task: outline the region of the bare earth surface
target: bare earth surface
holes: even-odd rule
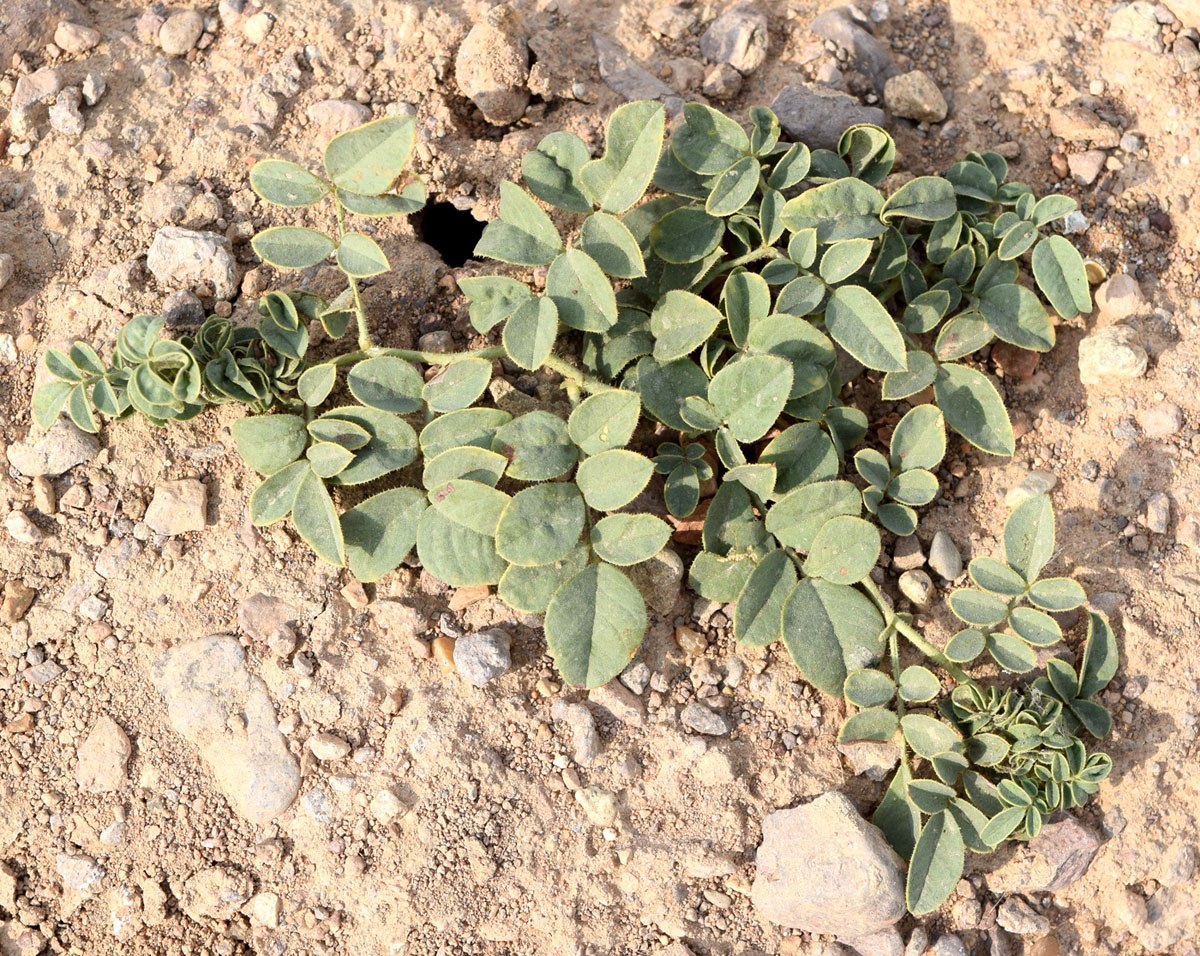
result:
[[[0,474],[0,511],[26,513],[0,530],[0,954],[108,954],[713,954],[840,952],[837,944],[787,932],[757,915],[749,895],[764,816],[836,788],[869,815],[882,791],[836,748],[842,707],[802,683],[784,651],[737,648],[725,612],[668,582],[635,671],[589,698],[557,681],[535,620],[518,619],[492,595],[451,591],[418,570],[403,569],[364,591],[277,527],[259,535],[244,518],[256,477],[235,456],[228,428],[241,412],[228,407],[163,431],[142,422],[106,428],[70,471],[37,481],[6,464]],[[1081,878],[1044,893],[1046,856],[1022,847],[968,860],[968,878],[939,914],[900,924],[904,940],[926,931],[940,953],[1196,953],[1200,930],[1198,707],[1200,684],[1200,287],[1196,268],[1200,221],[1200,76],[1186,49],[1200,23],[1197,3],[1111,5],[1075,0],[882,0],[867,11],[900,70],[924,69],[949,101],[949,118],[929,126],[889,117],[904,173],[938,172],[969,149],[1003,149],[1018,180],[1080,200],[1083,255],[1137,280],[1143,297],[1060,326],[1058,345],[1035,369],[997,366],[1021,437],[1012,461],[952,448],[942,471],[944,493],[921,521],[922,548],[945,529],[965,557],[995,553],[1009,492],[1036,470],[1050,473],[1059,521],[1057,572],[1074,574],[1118,628],[1123,664],[1106,700],[1115,713],[1114,774],[1079,819],[1101,844]],[[42,352],[78,337],[108,345],[131,314],[158,310],[169,293],[143,267],[155,231],[170,224],[226,235],[239,269],[237,293],[206,308],[251,318],[256,294],[292,281],[257,263],[247,240],[256,229],[288,220],[258,203],[245,182],[250,164],[270,154],[312,164],[343,114],[415,112],[421,133],[413,164],[433,195],[487,219],[501,179],[518,177],[520,155],[552,130],[571,129],[598,146],[604,118],[622,99],[599,74],[593,33],[614,42],[684,97],[699,97],[708,71],[699,38],[722,7],[701,1],[683,10],[676,39],[646,25],[656,0],[520,0],[535,59],[523,118],[491,126],[455,83],[455,51],[486,3],[300,0],[203,7],[198,31],[176,19],[165,42],[186,42],[184,56],[163,51],[162,18],[180,9],[113,0],[6,0],[1,7],[0,247],[15,268],[0,290],[0,450],[12,455],[30,430],[29,402]],[[487,267],[450,268],[429,244],[437,225],[384,220],[377,233],[396,269],[366,291],[385,344],[407,346],[425,332],[448,332],[458,348],[476,344],[455,279]],[[755,0],[769,24],[768,56],[723,107],[769,104],[785,84],[823,79],[878,102],[870,82],[808,29],[816,2]],[[441,662],[432,641],[490,627],[512,635],[512,670],[479,690]],[[1150,356],[1144,374],[1080,383],[1079,341],[1122,318]],[[4,115],[21,77],[46,66],[62,87],[107,88],[94,104]],[[197,479],[207,491],[203,531],[173,527],[146,508],[177,479]],[[599,729],[599,754],[581,761],[566,712],[558,703],[583,702]],[[693,734],[678,715],[697,696],[726,716],[731,733]],[[935,641],[954,628],[940,598],[927,613]],[[1063,125],[1075,105],[1098,127],[1083,136]],[[306,282],[331,298],[338,290],[331,266]],[[1015,892],[1031,904],[1021,918],[996,916]],[[70,30],[51,45],[59,20],[93,26],[98,36]]]

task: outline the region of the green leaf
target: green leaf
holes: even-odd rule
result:
[[[994,454],[1009,456],[1015,451],[1015,439],[1004,403],[996,389],[982,373],[963,365],[946,364],[939,367],[934,384],[935,398],[950,427],[972,444],[984,451]]]
[[[890,443],[890,462],[893,467],[902,471],[913,469],[933,469],[942,461],[946,450],[946,443],[943,414],[937,407],[930,405],[919,405],[912,408],[897,424]]]
[[[900,765],[893,777],[879,805],[871,820],[883,833],[889,844],[905,859],[910,859],[920,830],[920,814],[907,798],[908,786],[912,779],[908,766]]]
[[[721,313],[715,306],[695,294],[680,290],[672,290],[660,299],[651,315],[651,330],[655,337],[654,358],[660,362],[669,362],[683,357],[708,340],[722,319]],[[639,383],[641,368],[643,363],[639,363]],[[643,388],[643,399],[647,394]]]
[[[915,779],[910,784],[908,790],[910,801],[924,813],[935,814],[945,810],[956,793],[953,788],[937,781],[926,779]]]
[[[941,683],[930,670],[922,666],[913,665],[906,668],[901,672],[899,683],[899,694],[904,701],[919,703],[931,700],[941,692]]]
[[[982,293],[979,304],[980,311],[997,337],[1016,346],[1040,352],[1050,351],[1055,342],[1054,328],[1046,311],[1038,299],[1030,290],[1015,284],[992,285]]]
[[[502,334],[502,341],[508,356],[524,369],[535,370],[541,367],[551,353],[558,332],[558,311],[553,300],[545,295],[527,300],[509,317]]]
[[[840,515],[827,520],[814,537],[808,558],[804,563],[804,574],[841,584],[854,584],[868,576],[878,559],[881,546],[880,535],[875,526],[859,517]]]
[[[715,177],[711,191],[706,201],[705,210],[709,215],[723,217],[736,213],[752,199],[760,183],[760,166],[757,158],[748,156],[738,161]]]
[[[604,157],[587,162],[579,172],[579,180],[586,194],[606,212],[618,214],[632,207],[644,193],[654,173],[661,150],[665,121],[665,110],[660,103],[649,101],[636,101],[617,108],[609,119],[606,132],[606,145]]]
[[[590,159],[589,147],[575,134],[561,129],[544,137],[536,149],[524,154],[521,163],[522,175],[529,189],[535,196],[556,207],[570,212],[585,213],[592,211],[592,204],[579,188],[578,178],[581,169]]]
[[[849,717],[843,724],[838,736],[839,742],[869,741],[887,742],[894,736],[898,726],[898,720],[894,711],[881,707],[869,707]]]
[[[324,155],[324,163],[327,174],[337,187],[361,194],[374,196],[393,188],[408,161],[415,141],[416,125],[414,118],[409,116],[393,116],[373,121],[336,136],[327,146]]]
[[[500,276],[461,277],[456,282],[469,300],[469,315],[473,328],[484,334],[497,324],[512,315],[532,294],[526,284],[515,279]]]
[[[429,501],[438,511],[451,520],[483,535],[494,536],[501,516],[512,499],[506,494],[486,483],[464,478],[456,478],[429,492]]]
[[[399,486],[368,498],[343,514],[341,518],[348,567],[358,580],[365,583],[376,581],[402,563],[416,543],[419,519],[426,509],[426,499],[417,489]]]
[[[701,551],[693,561],[689,574],[689,586],[700,595],[710,600],[725,603],[737,601],[756,565],[752,558],[744,555],[725,557],[720,557],[708,551]]]
[[[747,135],[738,123],[713,108],[697,103],[687,103],[683,110],[684,123],[675,130],[671,140],[671,150],[685,167],[703,175],[712,175],[724,171],[740,160],[749,151],[750,145]]]
[[[715,375],[708,386],[708,397],[735,438],[742,443],[754,442],[761,438],[773,427],[789,397],[792,384],[792,369],[788,360],[772,355],[754,355],[728,364]]]
[[[584,528],[586,509],[578,488],[570,483],[538,484],[523,490],[513,497],[501,516],[496,531],[496,551],[508,562],[525,567],[548,564],[561,560],[575,547]]]
[[[1036,665],[1035,655],[1028,644],[1015,636],[1003,633],[996,633],[986,636],[987,650],[1001,667],[1013,673],[1025,673],[1032,670]]]
[[[339,267],[349,276],[360,278],[375,276],[388,271],[391,268],[386,256],[374,240],[364,234],[352,232],[346,234],[341,240],[337,248],[336,257]]]
[[[812,548],[813,541],[821,527],[831,518],[841,515],[860,516],[862,507],[862,499],[857,489],[849,481],[834,480],[817,482],[798,487],[781,498],[767,511],[766,527],[783,545],[807,552]]]
[[[1039,237],[1038,229],[1032,222],[1021,221],[1004,235],[997,250],[998,258],[1002,260],[1014,260],[1030,248]]]
[[[935,475],[925,469],[912,469],[896,475],[886,487],[886,494],[896,501],[906,505],[917,507],[926,505],[936,497],[939,489],[939,483]]]
[[[740,483],[756,498],[764,502],[770,498],[772,494],[776,477],[776,469],[774,465],[756,464],[745,464],[729,469],[725,475],[725,481],[736,481]]]
[[[577,452],[570,438],[566,423],[552,414],[539,409],[521,416],[496,429],[491,445],[492,450],[509,459],[508,476],[523,481],[541,481],[559,477],[577,462]]]
[[[783,636],[783,608],[798,580],[795,566],[785,550],[777,549],[764,557],[753,570],[739,596],[734,611],[734,631],[737,641],[748,646],[764,646]]]
[[[52,427],[59,416],[73,387],[70,382],[58,381],[44,382],[35,391],[32,404],[32,410],[35,423],[44,431],[48,431]]]
[[[310,445],[306,452],[306,456],[314,473],[321,478],[330,478],[344,470],[353,459],[353,452],[338,443],[318,441]]]
[[[568,432],[571,439],[586,455],[594,455],[611,448],[619,448],[625,446],[632,436],[640,415],[640,403],[637,393],[624,390],[612,390],[598,393],[587,398],[573,410],[568,420]]]
[[[622,572],[610,565],[601,563],[588,566],[570,579],[556,592],[547,609],[544,626],[547,642],[557,668],[567,682],[591,688],[603,685],[624,670],[642,641],[647,621],[644,603],[638,590]]]
[[[972,559],[968,567],[970,576],[977,585],[986,591],[1008,598],[1019,596],[1025,592],[1026,582],[1020,575],[1006,564],[988,556]]]
[[[490,449],[496,430],[512,420],[512,414],[499,409],[489,408],[469,408],[442,415],[425,425],[420,436],[421,451],[427,459],[433,458],[448,450],[462,446],[472,446]]]
[[[880,706],[890,703],[896,692],[896,685],[890,676],[873,668],[855,670],[848,674],[843,686],[843,696],[851,703],[860,708],[866,708]]]
[[[874,247],[874,241],[869,239],[850,239],[831,244],[822,257],[819,269],[821,278],[827,283],[834,284],[839,283],[851,277],[866,263]]]
[[[319,232],[303,227],[278,226],[269,228],[255,235],[251,241],[252,249],[265,262],[284,269],[304,269],[319,263],[334,251],[335,246],[333,240]]]
[[[419,517],[417,535],[417,554],[422,567],[435,578],[453,587],[470,587],[497,583],[506,568],[506,562],[496,554],[493,539],[454,522],[434,508],[427,508]]]
[[[815,263],[818,244],[818,231],[816,227],[812,226],[794,232],[788,243],[788,256],[796,265],[803,269],[808,269]],[[823,291],[825,285],[817,276],[806,276],[794,281],[806,281],[813,283]],[[806,314],[785,307],[781,304],[777,304],[777,310],[791,312],[795,314]]]
[[[1012,834],[1025,818],[1025,807],[1021,806],[1004,808],[989,820],[987,824],[981,832],[980,836],[984,843],[991,847],[996,847]]]
[[[431,490],[457,478],[464,478],[494,486],[498,483],[508,463],[504,456],[484,448],[473,446],[461,446],[443,451],[435,457],[426,459],[421,482],[427,490]]]
[[[1029,597],[1033,604],[1044,610],[1052,612],[1064,612],[1075,608],[1086,602],[1086,594],[1083,588],[1073,579],[1062,577],[1044,579],[1036,582],[1029,588]]]
[[[1064,318],[1071,318],[1078,314],[1090,313],[1092,306],[1089,287],[1083,261],[1078,250],[1063,236],[1050,236],[1040,241],[1034,249],[1031,262],[1032,270],[1038,286],[1054,308]]]
[[[292,520],[297,532],[320,558],[338,567],[345,565],[345,551],[343,534],[338,514],[324,482],[310,467],[300,480],[292,508]]]
[[[900,722],[906,741],[916,754],[928,759],[945,752],[961,752],[964,748],[961,735],[948,724],[936,718],[923,714],[906,714]]]
[[[809,322],[789,314],[768,315],[752,324],[745,345],[748,352],[765,352],[780,356],[790,362],[792,370],[792,387],[788,397],[796,399],[820,390],[828,381],[836,361],[833,343]]]
[[[906,900],[909,911],[915,915],[922,915],[935,911],[947,900],[962,876],[965,859],[965,851],[962,833],[954,817],[945,809],[931,816],[923,827],[915,845],[909,866],[906,884]]]
[[[256,526],[265,526],[280,520],[290,514],[302,480],[312,472],[307,460],[294,462],[277,471],[262,481],[251,495],[249,503],[249,514],[251,522]]]
[[[783,612],[783,640],[790,654],[807,681],[824,693],[834,697],[840,697],[848,672],[871,665],[882,652],[884,623],[878,611],[870,600],[854,588],[817,579],[800,580],[786,601]]]
[[[693,513],[699,504],[700,481],[697,468],[690,463],[681,463],[669,472],[664,483],[664,500],[669,513],[677,517],[685,517]]]
[[[1091,697],[1106,687],[1116,673],[1119,661],[1115,638],[1110,625],[1105,617],[1094,612],[1088,612],[1089,626],[1088,635],[1080,668],[1080,681],[1079,698]]]
[[[576,480],[588,506],[600,511],[613,511],[629,503],[644,489],[654,470],[653,463],[647,458],[637,453],[624,449],[610,449],[589,457],[581,463],[577,471]]]
[[[558,311],[558,318],[567,326],[585,331],[604,331],[616,324],[618,316],[616,301],[612,286],[599,265],[583,251],[568,249],[559,255],[550,266],[546,278],[546,294],[554,303]]]
[[[949,180],[934,176],[923,176],[910,180],[899,188],[884,204],[880,217],[886,220],[901,217],[927,221],[937,221],[954,216],[957,212],[957,201],[953,186]]]
[[[867,367],[883,371],[904,371],[908,353],[904,340],[895,322],[872,293],[863,287],[850,285],[836,289],[828,302],[825,315],[827,329],[833,339]]]
[[[765,551],[767,543],[765,527],[755,516],[749,494],[743,486],[734,482],[721,483],[711,501],[705,519],[702,534],[704,549],[723,557],[731,552]]]
[[[396,356],[380,356],[362,361],[353,366],[346,379],[350,392],[359,402],[369,407],[399,414],[407,414],[421,409],[424,384],[421,376],[410,363]]]
[[[884,207],[883,198],[876,189],[859,179],[849,178],[832,181],[808,190],[791,199],[785,204],[782,217],[785,226],[794,233],[815,227],[817,240],[823,244],[848,239],[873,239],[882,234],[886,227],[878,218]]]
[[[297,383],[297,392],[301,399],[310,407],[316,407],[322,404],[328,397],[333,388],[336,381],[337,367],[330,363],[323,363],[306,369],[301,375]]]
[[[1028,607],[1018,607],[1011,611],[1009,617],[1009,625],[1016,634],[1027,642],[1035,646],[1044,647],[1052,646],[1062,640],[1061,627],[1048,614]]]
[[[679,413],[683,402],[689,395],[706,395],[708,378],[695,362],[685,359],[663,362],[647,357],[639,361],[637,368],[637,384],[643,406],[652,415],[671,428],[686,432],[691,430]],[[664,321],[663,327],[670,329],[670,335],[682,341],[685,333],[695,336],[700,330],[686,328],[683,323],[687,322],[689,298],[673,300],[670,317]],[[717,312],[710,304],[704,303],[705,308]],[[689,297],[688,292],[678,294]],[[668,293],[669,298],[677,293]],[[706,319],[711,319],[711,314],[707,314]],[[659,305],[664,307],[665,299]]]
[[[378,195],[367,195],[339,189],[338,198],[347,211],[354,214],[377,218],[411,214],[423,208],[426,198],[426,189],[423,181],[408,181],[398,193],[390,192]]]
[[[958,663],[969,663],[985,650],[986,643],[984,634],[978,630],[970,629],[964,629],[955,634],[947,644],[943,651],[949,660]]]
[[[645,262],[639,245],[627,226],[614,216],[603,212],[596,212],[584,220],[581,230],[580,243],[582,250],[599,264],[603,271],[615,277],[631,279],[646,275]]]
[[[492,378],[492,362],[481,358],[469,358],[449,364],[425,383],[421,391],[422,398],[434,412],[448,412],[468,407],[483,394]]]
[[[778,471],[775,492],[780,497],[805,484],[835,478],[838,468],[838,458],[831,439],[815,422],[805,422],[790,426],[768,444],[759,458],[759,463],[776,465]]]
[[[951,593],[949,599],[951,610],[962,620],[968,624],[980,627],[989,627],[999,624],[1008,614],[1008,605],[1004,600],[990,593],[967,588],[960,588]]]
[[[551,600],[560,587],[587,566],[591,548],[583,544],[575,548],[563,559],[548,565],[529,567],[510,565],[499,580],[498,595],[513,609],[526,613],[544,614]]]
[[[514,184],[502,180],[500,184],[499,219],[488,224],[474,250],[474,254],[517,265],[541,265],[550,263],[562,247],[561,237],[549,217],[526,192]]]
[[[230,429],[239,455],[252,469],[265,476],[273,474],[297,459],[304,451],[308,441],[304,420],[297,415],[275,414],[245,417],[235,422]]]
[[[257,162],[250,170],[249,181],[252,190],[261,198],[274,205],[291,208],[310,205],[319,201],[329,193],[329,187],[316,176],[296,164],[281,159],[268,159]]]
[[[71,419],[77,427],[83,431],[94,434],[99,430],[87,394],[86,385],[80,384],[71,389],[67,402],[67,409]]]
[[[367,407],[343,406],[326,412],[321,418],[348,421],[366,430],[371,437],[369,442],[358,451],[353,462],[331,481],[337,485],[351,485],[364,483],[411,464],[416,458],[417,436],[410,425],[398,416],[385,411]]]
[[[1043,494],[1026,499],[1013,512],[1005,523],[1004,536],[1005,557],[1008,564],[1029,583],[1035,582],[1054,552],[1055,528],[1053,509],[1048,495]]]
[[[771,297],[769,286],[758,274],[739,270],[729,275],[721,291],[721,302],[727,318],[731,337],[738,348],[743,347],[753,324],[767,317],[770,311]]]
[[[651,245],[658,256],[668,263],[682,264],[696,262],[713,252],[719,244],[725,232],[725,224],[722,219],[712,216],[698,207],[682,207],[667,214],[651,228],[650,237]]]
[[[655,515],[619,513],[607,516],[599,521],[592,530],[590,537],[592,547],[597,556],[611,564],[623,566],[633,565],[649,559],[661,551],[671,536],[671,526]]]
[[[76,367],[90,375],[104,376],[107,372],[107,368],[104,363],[91,345],[85,342],[75,342],[70,349],[69,357]]]

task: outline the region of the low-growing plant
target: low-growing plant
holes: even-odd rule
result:
[[[640,647],[648,617],[633,569],[656,558],[682,518],[701,530],[688,581],[706,599],[734,603],[733,634],[750,647],[781,641],[808,682],[856,708],[841,730],[842,741],[897,741],[902,758],[874,819],[909,862],[909,909],[920,914],[941,905],[962,873],[965,849],[984,853],[1009,837],[1034,838],[1051,812],[1083,804],[1110,769],[1106,755],[1088,753],[1081,732],[1103,737],[1111,722],[1093,698],[1115,673],[1117,652],[1106,620],[1093,613],[1079,669],[1056,657],[1030,686],[989,687],[963,670],[986,652],[1003,670],[1025,675],[1064,635],[1051,614],[1079,607],[1086,595],[1071,579],[1039,576],[1053,554],[1054,518],[1045,495],[1021,504],[1004,529],[1005,561],[977,557],[968,569],[976,587],[953,591],[949,607],[968,625],[939,650],[890,603],[874,579],[882,532],[913,535],[921,508],[936,498],[948,427],[984,453],[1011,455],[1015,439],[1002,397],[972,357],[995,340],[1042,352],[1054,346],[1055,324],[1035,289],[1065,318],[1091,309],[1088,282],[1079,252],[1047,228],[1077,206],[1059,194],[1037,200],[997,153],[971,153],[940,175],[911,177],[884,195],[896,154],[891,136],[876,126],[851,127],[832,151],[785,143],[770,109],[751,109],[747,128],[707,106],[689,103],[668,136],[662,105],[637,101],[614,111],[599,158],[572,132],[552,132],[520,164],[527,189],[501,182],[499,217],[485,228],[475,253],[519,268],[546,267],[541,290],[513,273],[459,278],[475,331],[499,343],[452,354],[386,347],[374,343],[358,282],[390,268],[382,248],[347,220],[409,214],[424,205],[424,185],[405,171],[416,133],[412,118],[384,118],[335,137],[325,151],[323,177],[285,160],[263,160],[250,171],[251,186],[265,202],[290,209],[332,202],[337,234],[295,225],[268,227],[251,241],[262,260],[284,269],[309,269],[333,255],[349,284],[331,303],[305,290],[265,294],[255,328],[210,317],[194,336],[165,340],[161,317],[137,316],[122,329],[110,364],[85,343],[45,356],[52,379],[36,392],[33,414],[47,428],[64,409],[83,430],[138,412],[156,424],[193,417],[210,404],[239,401],[254,412],[232,426],[238,452],[264,478],[250,497],[250,519],[259,526],[287,519],[318,556],[369,583],[392,571],[413,552],[428,572],[451,586],[490,585],[516,611],[543,614],[547,646],[565,680],[592,688],[617,677]],[[571,411],[565,418],[545,408],[514,415],[489,400],[498,360],[558,374]],[[309,324],[317,320],[335,340],[356,325],[359,349],[330,357],[309,356]],[[876,386],[884,400],[911,406],[890,431],[870,432],[866,398]],[[901,667],[900,638],[930,663]],[[569,241],[539,201],[557,210]]]

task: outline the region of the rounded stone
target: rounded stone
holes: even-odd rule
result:
[[[963,561],[959,550],[948,533],[941,529],[935,533],[930,546],[928,563],[931,569],[944,579],[948,581],[954,581],[963,571]]]
[[[893,115],[922,122],[941,122],[948,115],[948,106],[942,93],[930,77],[922,69],[890,77],[885,84],[884,93],[885,103]]]
[[[903,595],[915,604],[921,606],[928,604],[934,592],[934,586],[931,578],[926,572],[920,569],[914,569],[904,572],[900,577],[898,583],[899,588]]]
[[[1139,378],[1147,371],[1149,356],[1140,343],[1138,333],[1131,326],[1116,324],[1105,327],[1083,339],[1079,345],[1079,371],[1081,384],[1090,385],[1100,384],[1105,378]]]
[[[494,125],[508,125],[521,117],[529,103],[530,95],[527,85],[530,67],[527,28],[518,13],[507,3],[490,8],[473,26],[459,47],[455,63],[455,75],[459,88],[481,111],[488,122]]]
[[[174,13],[167,18],[159,31],[159,44],[165,54],[172,56],[184,56],[194,47],[204,31],[204,18],[198,11],[187,10]]]

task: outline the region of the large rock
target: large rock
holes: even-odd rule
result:
[[[100,715],[88,736],[78,748],[77,755],[76,779],[80,787],[87,792],[96,793],[112,792],[120,789],[125,780],[127,764],[132,752],[130,741],[122,728],[107,715]]]
[[[163,654],[152,670],[151,679],[166,701],[169,720],[176,731],[198,748],[220,787],[239,814],[260,826],[282,814],[295,800],[301,779],[299,769],[278,729],[276,713],[263,681],[246,669],[244,652],[236,640],[229,635],[213,635],[174,646]]]
[[[592,38],[597,54],[599,71],[604,82],[614,91],[629,101],[648,99],[664,99],[675,95],[674,91],[651,72],[643,67],[619,45],[603,35],[596,33]]]
[[[894,115],[922,122],[940,122],[946,118],[948,109],[944,96],[929,76],[923,70],[914,70],[907,73],[896,75],[886,81],[884,96],[887,107]]]
[[[481,111],[488,122],[497,125],[507,125],[521,118],[529,102],[529,33],[519,14],[509,4],[500,4],[489,9],[471,29],[460,46],[455,60],[455,74],[458,87]]]
[[[1200,0],[1167,0],[1166,5],[1177,18],[1187,27],[1200,29]]]
[[[62,88],[62,79],[57,71],[49,67],[44,67],[36,71],[23,75],[18,79],[12,96],[9,124],[15,136],[23,138],[33,133],[38,123],[48,116],[48,106],[54,97]]]
[[[877,92],[882,95],[887,81],[899,71],[888,48],[873,35],[873,26],[869,19],[861,18],[855,6],[845,6],[828,10],[820,14],[810,24],[810,29],[824,39],[832,42],[845,51],[854,69],[870,79]]]
[[[752,888],[752,902],[759,915],[779,925],[851,940],[872,936],[897,922],[906,913],[903,863],[878,829],[863,819],[849,799],[837,792],[829,792],[802,806],[769,814],[763,821],[763,839],[756,856],[757,875]]]
[[[48,432],[33,434],[25,441],[10,445],[6,451],[8,462],[22,474],[28,477],[55,477],[75,466],[89,461],[99,452],[99,442],[94,436],[84,432],[68,419],[60,417]]]
[[[700,39],[701,54],[710,62],[728,64],[744,76],[759,68],[768,56],[769,31],[767,18],[748,4],[741,4],[726,11],[716,18]]]
[[[147,254],[146,266],[161,286],[173,290],[185,288],[198,293],[212,295],[219,299],[231,299],[236,289],[237,281],[237,267],[227,238],[216,233],[191,230],[176,226],[164,226],[157,231]]]
[[[1148,365],[1148,354],[1140,344],[1138,332],[1128,325],[1117,323],[1103,328],[1080,341],[1078,356],[1080,380],[1084,385],[1096,385],[1108,378],[1139,378],[1145,373]]]
[[[776,97],[771,107],[778,117],[783,128],[792,138],[814,148],[835,149],[843,132],[850,126],[861,123],[884,125],[885,115],[881,109],[864,105],[853,96],[824,87],[805,84],[793,84],[783,88]]]
[[[160,482],[156,487],[153,498],[145,513],[144,522],[154,531],[160,534],[171,536],[204,529],[206,522],[207,494],[205,485],[197,479],[178,479]]]
[[[40,51],[53,37],[56,29],[61,21],[86,22],[86,14],[74,0],[5,0],[0,6],[0,69],[9,69],[14,54],[29,51]]]

